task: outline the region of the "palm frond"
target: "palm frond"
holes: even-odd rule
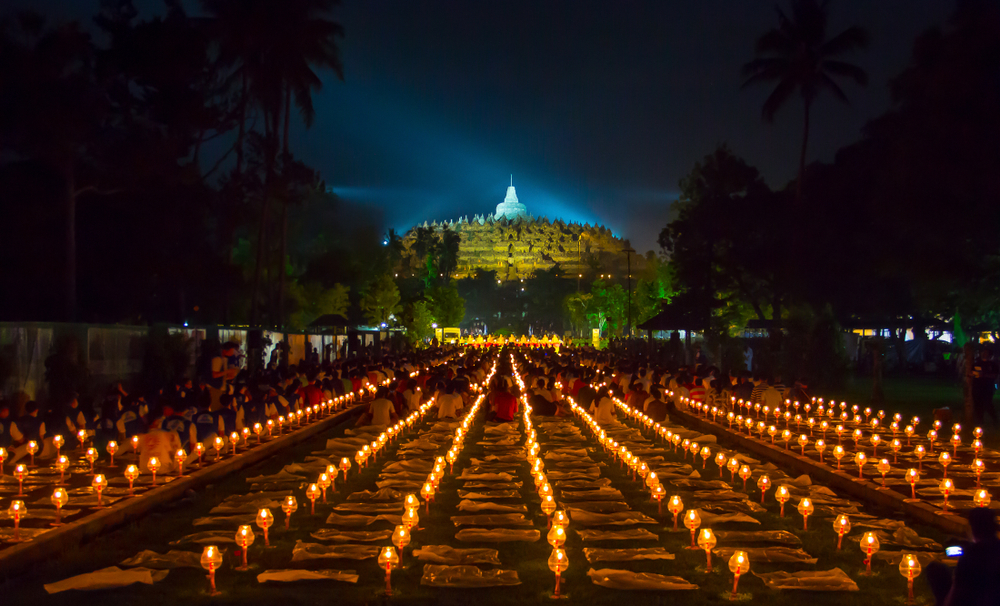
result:
[[[831,78],[826,74],[822,74],[821,79],[821,83],[827,88],[839,99],[846,104],[850,104],[849,99],[839,85]]]
[[[772,122],[775,114],[785,103],[795,91],[797,84],[795,78],[790,76],[783,79],[764,102],[762,109],[762,117],[768,123]]]
[[[829,60],[824,60],[821,64],[821,70],[826,73],[849,78],[863,86],[867,85],[868,81],[868,76],[866,72],[858,66],[846,62]]]
[[[771,74],[787,72],[790,68],[791,64],[789,60],[785,58],[773,57],[757,59],[745,64],[741,69],[742,75],[746,78],[753,78],[763,74]],[[764,79],[769,78],[766,75]]]
[[[780,29],[772,29],[765,33],[756,41],[755,48],[755,53],[759,55],[772,54],[784,55],[795,52],[796,48],[795,39]]]
[[[867,47],[869,40],[869,36],[867,30],[859,26],[852,26],[822,44],[819,49],[821,56],[831,56],[854,50],[859,50]]]

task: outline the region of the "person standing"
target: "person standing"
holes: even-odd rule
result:
[[[931,587],[943,606],[993,606],[1000,603],[1000,577],[996,574],[1000,567],[1000,542],[997,538],[997,525],[994,512],[988,508],[974,508],[969,512],[968,517],[972,543],[967,545],[955,568],[954,579],[942,601],[940,598],[945,586]],[[947,577],[941,585],[946,585]],[[932,570],[929,564],[928,573]]]
[[[977,424],[982,424],[987,414],[991,417],[994,428],[998,426],[998,418],[993,403],[993,395],[996,388],[996,383],[999,372],[997,364],[993,359],[993,353],[991,349],[983,346],[979,359],[972,363],[972,379],[971,383],[974,412],[974,417]]]
[[[752,373],[753,350],[748,343],[745,348],[744,355],[744,360],[745,368],[748,373]]]
[[[207,386],[210,398],[209,410],[215,412],[221,408],[221,400],[226,382],[227,361],[226,357],[222,355],[220,350],[216,348],[211,358],[209,367],[202,378],[202,382]]]

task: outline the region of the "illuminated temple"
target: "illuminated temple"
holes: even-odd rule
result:
[[[513,280],[527,278],[535,271],[551,269],[557,265],[570,278],[584,273],[625,272],[626,256],[621,252],[630,246],[628,241],[617,237],[607,227],[532,216],[518,198],[512,180],[503,201],[496,206],[495,213],[460,217],[455,220],[440,222],[426,222],[411,229],[404,235],[403,242],[406,252],[403,262],[416,272],[423,264],[412,252],[418,228],[432,229],[439,234],[446,230],[452,230],[462,238],[455,277],[460,279],[474,275],[477,269],[496,271],[498,280]],[[632,272],[643,266],[644,260],[641,256],[632,255]]]

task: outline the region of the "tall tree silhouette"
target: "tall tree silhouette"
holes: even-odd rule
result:
[[[835,58],[847,52],[865,48],[869,39],[866,30],[858,26],[849,27],[832,38],[827,38],[829,0],[791,0],[791,15],[776,7],[779,25],[761,36],[756,43],[757,58],[743,65],[744,87],[757,83],[778,82],[763,104],[762,113],[764,120],[770,124],[779,109],[797,92],[804,103],[804,124],[796,191],[797,200],[801,200],[810,123],[810,113],[813,102],[825,88],[846,104],[847,96],[834,78],[846,78],[864,86],[868,80],[866,72],[856,65]]]
[[[98,192],[96,183],[82,183],[81,174],[92,173],[94,164],[100,156],[109,109],[106,96],[97,83],[95,69],[95,50],[89,35],[75,22],[49,28],[40,14],[24,11],[3,25],[0,35],[0,142],[17,157],[39,161],[62,179],[65,226],[64,320],[75,321],[77,308],[77,263],[76,220],[78,199],[84,194]]]
[[[238,77],[241,99],[255,107],[262,118],[265,150],[264,185],[256,247],[251,306],[251,324],[257,323],[261,273],[266,256],[270,202],[274,194],[279,150],[286,156],[289,152],[290,109],[293,99],[307,127],[311,125],[315,115],[311,95],[322,88],[322,80],[314,69],[331,70],[342,80],[343,74],[337,38],[344,36],[342,26],[328,18],[331,10],[339,4],[338,0],[287,0],[279,3],[266,0],[203,0],[203,6],[214,19],[213,30],[218,37],[220,57],[229,61]],[[283,267],[287,245],[287,205],[282,205],[281,237],[277,256],[279,267]],[[279,270],[277,304],[273,319],[281,323],[286,272]]]

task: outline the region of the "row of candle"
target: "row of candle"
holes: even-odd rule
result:
[[[615,404],[624,414],[651,429],[676,451],[680,448],[684,457],[691,451],[693,462],[696,456],[701,456],[704,468],[711,455],[711,450],[668,430],[648,416],[615,398]],[[645,469],[645,464],[637,461],[638,457],[632,457],[627,448],[609,439],[601,428],[586,412],[571,402],[572,407],[580,414],[609,451],[641,476],[645,474],[647,486],[651,485],[648,476],[656,473]],[[731,481],[735,482],[735,475],[739,474],[746,492],[746,481],[753,475],[749,465],[741,464],[736,457],[730,458],[720,451],[714,459],[721,476],[724,468],[731,472]],[[912,583],[914,578],[920,574],[920,564],[914,554],[903,554],[899,570],[908,581],[909,597],[912,601]],[[858,545],[865,554],[866,574],[871,574],[871,557],[879,548],[878,536],[869,530],[862,537]],[[833,527],[838,536],[837,549],[841,548],[842,538],[850,529],[849,517],[842,513],[834,520]],[[809,497],[803,497],[795,508],[803,518],[803,529],[808,530],[808,518],[815,510]],[[684,524],[692,532],[692,547],[695,547],[695,534],[701,523],[700,517],[695,510],[688,510],[684,517]],[[715,545],[714,537],[709,529],[703,529],[696,546],[709,552]],[[674,527],[676,531],[678,513],[683,510],[683,503],[679,495],[672,495],[668,502],[668,509],[674,516]],[[784,505],[790,499],[791,491],[783,485],[776,489],[775,498],[780,504],[780,516],[784,517]],[[761,492],[761,503],[772,484],[766,473],[758,477],[757,485]],[[883,475],[888,472],[888,461],[883,458],[878,464]],[[947,499],[948,489],[954,489],[950,479],[945,479],[949,484],[941,489]],[[654,490],[653,495],[658,501],[663,498],[662,493]],[[864,453],[859,452],[858,456],[862,457],[859,467],[864,467]],[[987,506],[989,497],[987,492],[985,504],[978,506]],[[801,434],[800,440],[809,438]]]
[[[451,446],[445,456],[437,457],[433,467],[422,486],[420,493],[425,502],[425,511],[429,514],[429,503],[433,500],[441,480],[445,473],[445,464],[449,464],[449,472],[454,473],[453,466],[464,446],[465,439],[485,396],[480,394],[463,417],[460,425],[455,431]],[[391,579],[391,571],[400,565],[405,548],[410,543],[410,533],[418,520],[417,510],[419,502],[414,494],[405,496],[404,503],[405,513],[402,520],[403,524],[397,526],[391,538],[393,546],[383,546],[377,560],[379,566],[385,570],[386,596],[392,596]],[[486,383],[491,379],[495,371],[495,364],[483,382]],[[477,383],[473,388],[480,387]]]
[[[540,508],[548,519],[547,541],[553,548],[547,561],[548,568],[555,574],[555,585],[553,598],[560,599],[561,574],[568,569],[568,557],[563,547],[567,537],[567,530],[570,520],[563,510],[557,510],[553,490],[544,473],[544,463],[540,456],[540,448],[531,418],[532,409],[525,393],[525,385],[518,370],[516,361],[512,355],[511,360],[515,381],[521,386],[523,410],[522,416],[525,429],[525,451],[527,461],[531,467],[531,471],[536,491],[541,501]]]
[[[978,457],[983,448],[981,440],[982,429],[977,427],[974,431],[975,438],[973,448],[976,457],[970,466],[976,477],[976,489],[973,495],[973,502],[976,507],[988,507],[991,501],[991,496],[987,490],[981,488],[981,476],[986,468],[985,461]],[[944,450],[937,457],[943,471],[943,477],[938,487],[944,499],[942,509],[949,509],[948,497],[955,491],[955,484],[947,475],[947,470],[957,452],[957,448],[961,441],[959,433],[962,427],[956,423],[952,428],[955,433],[951,441],[955,449],[955,455]],[[916,500],[915,486],[920,479],[923,459],[928,453],[924,446],[919,444],[914,448],[913,455],[918,459],[918,468],[909,468],[904,476],[911,486],[911,499]],[[882,476],[881,490],[887,489],[885,482],[886,475],[891,471],[891,465],[885,457],[876,462],[876,469]],[[860,449],[854,455],[853,460],[859,471],[859,479],[864,479],[863,470],[870,458]],[[837,471],[841,470],[841,461],[847,454],[843,447],[839,444],[833,448],[833,455],[837,462]],[[823,463],[823,453],[827,446],[821,438],[813,444],[819,455],[820,462]],[[901,441],[895,438],[890,445],[894,454],[892,463],[897,463],[897,455],[901,448]],[[804,434],[800,434],[796,441],[805,456],[805,448],[809,443],[809,438]],[[877,456],[877,448],[881,438],[877,433],[871,435],[870,441],[873,446],[873,459]],[[791,437],[791,432],[787,429],[781,434],[787,450]],[[772,425],[767,430],[773,445],[777,429]],[[859,429],[853,433],[857,448],[861,434]],[[759,426],[758,439],[763,440],[762,422]],[[696,405],[695,410],[704,413],[705,405],[699,409]],[[912,433],[912,426],[907,426],[908,433]],[[915,417],[912,422],[918,423],[919,419]],[[940,421],[936,421],[936,425],[940,427]],[[842,428],[838,425],[838,435]],[[937,430],[931,430],[935,435]]]
[[[61,476],[49,499],[56,508],[56,517],[51,526],[61,526],[61,510],[69,501],[69,495],[65,488],[65,473],[71,463],[69,458],[60,452],[65,443],[62,435],[55,435],[52,440],[57,452],[53,465]],[[318,419],[348,403],[355,401],[354,393],[331,399],[311,407],[305,407],[288,415],[287,424],[290,429],[296,422],[299,426]],[[104,509],[103,492],[109,485],[105,474],[95,473],[94,466],[99,457],[98,451],[91,446],[83,455],[90,465],[91,487],[99,497],[95,509]],[[21,542],[20,523],[29,513],[23,500],[14,499],[8,508],[8,515],[15,521],[12,542]],[[40,450],[37,442],[29,441],[27,451],[31,458],[28,465],[18,464],[12,473],[19,483],[19,490],[15,497],[24,497],[23,482],[34,462],[34,455]],[[129,497],[135,497],[134,483],[141,473],[139,466],[130,463],[122,473],[129,483]],[[233,455],[237,455],[237,445],[241,439],[247,448],[251,429],[244,427],[241,432],[232,432],[228,438],[233,450]],[[265,425],[254,423],[253,430],[259,444],[265,428],[270,439],[276,421],[268,419]],[[152,456],[147,461],[146,466],[152,477],[151,486],[156,487],[156,475],[162,465],[158,457]],[[182,448],[173,455],[178,465],[178,477],[183,477],[183,465],[189,454]],[[106,448],[110,458],[110,466],[114,468],[114,455],[119,451],[117,442],[110,441]],[[214,439],[217,461],[227,442],[220,436]],[[140,436],[133,436],[130,441],[133,453],[137,456],[140,449]],[[205,449],[203,443],[197,442],[192,450],[199,458],[199,466]],[[287,515],[298,507],[291,496],[291,502],[282,503]],[[3,472],[2,465],[9,453],[0,446],[0,476]],[[85,446],[87,434],[83,429],[77,433],[81,448]],[[287,421],[283,415],[276,418],[279,435]]]

